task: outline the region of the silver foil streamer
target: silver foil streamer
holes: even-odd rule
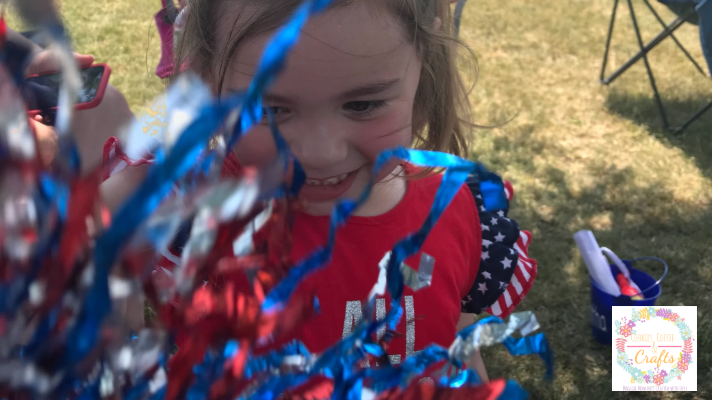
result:
[[[60,62],[62,75],[62,82],[60,88],[55,126],[55,130],[60,140],[66,140],[70,132],[72,117],[74,113],[74,106],[77,100],[77,94],[81,86],[81,79],[69,39],[64,33],[63,26],[55,7],[55,1],[49,0],[15,0],[14,4],[19,13],[28,25],[43,28],[41,34],[47,36],[51,42],[48,48]]]
[[[435,261],[433,257],[423,252],[420,259],[418,272],[403,262],[400,267],[401,274],[403,275],[405,285],[415,291],[428,287],[432,284],[432,278]],[[379,263],[379,275],[376,283],[369,294],[369,303],[371,303],[376,296],[381,296],[385,293],[387,278],[387,268],[392,251],[388,251],[384,256]]]
[[[35,391],[41,395],[49,395],[62,379],[62,375],[50,375],[39,369],[32,362],[13,359],[0,364],[0,382],[7,384],[11,387],[32,387]]]
[[[186,73],[181,75],[168,89],[166,93],[158,96],[151,107],[152,111],[146,115],[141,116],[125,129],[121,135],[125,146],[124,151],[131,158],[137,159],[145,158],[159,147],[168,154],[184,129],[194,121],[203,106],[210,103],[212,99],[211,91],[207,85],[192,73]],[[214,141],[214,147],[220,147],[220,143]],[[207,132],[206,143],[210,139]]]
[[[411,267],[404,263],[401,264],[400,270],[403,276],[405,285],[415,291],[417,291],[423,288],[428,287],[432,284],[432,278],[435,261],[433,257],[423,252],[420,259],[418,271],[413,270]]]
[[[215,241],[217,230],[222,223],[238,218],[245,217],[247,213],[256,207],[260,193],[264,191],[261,179],[249,176],[237,181],[226,181],[213,186],[205,195],[199,196],[193,204],[201,204],[194,219],[190,235],[181,255],[181,263],[175,272],[177,291],[183,295],[189,293],[194,286],[194,278],[197,271],[195,265],[202,265],[202,260],[212,251]]]
[[[29,161],[33,160],[36,156],[37,149],[36,149],[34,137],[30,129],[24,103],[23,103],[19,88],[16,86],[10,72],[2,65],[0,65],[0,139],[3,143],[3,147],[7,148],[10,152],[9,156],[18,160]]]
[[[449,353],[450,359],[455,359],[461,361],[465,361],[477,350],[483,347],[487,347],[502,342],[516,331],[520,331],[521,335],[525,336],[535,331],[540,327],[536,318],[531,311],[512,314],[507,322],[501,324],[493,323],[477,325],[466,339],[462,339],[459,335],[449,349]]]
[[[137,338],[123,345],[116,351],[111,353],[110,361],[113,370],[122,373],[127,373],[133,381],[143,376],[158,363],[165,351],[166,336],[165,332],[155,329],[143,329],[138,334]]]
[[[380,321],[386,318],[386,301],[384,298],[376,299],[376,320]],[[395,355],[388,355],[389,360],[392,365],[400,364],[401,360],[401,356],[400,353]],[[380,341],[385,335],[387,327],[384,325],[378,329],[377,334],[377,341]]]

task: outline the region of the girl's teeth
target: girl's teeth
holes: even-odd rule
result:
[[[306,178],[306,184],[310,185],[319,186],[332,186],[338,184],[346,178],[348,174],[342,174],[342,175],[323,180],[311,179]]]
[[[330,178],[323,181],[322,180],[322,185],[333,185],[338,183],[339,182],[338,178]]]

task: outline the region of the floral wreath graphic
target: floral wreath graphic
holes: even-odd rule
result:
[[[636,311],[633,307],[631,320],[625,317],[615,321],[615,331],[618,336],[623,336],[616,339],[617,357],[617,364],[631,375],[631,383],[652,383],[659,386],[667,383],[676,377],[679,381],[693,362],[692,356],[693,350],[693,342],[692,332],[684,319],[669,309],[648,307]],[[652,318],[661,318],[672,323],[679,329],[680,335],[684,343],[683,349],[679,355],[677,366],[668,371],[657,368],[646,371],[633,367],[633,362],[626,353],[626,338],[637,332],[633,329],[637,323],[643,323]]]

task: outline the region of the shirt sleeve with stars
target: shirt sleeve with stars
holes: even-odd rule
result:
[[[472,175],[466,182],[474,197],[479,216],[482,235],[482,252],[476,278],[467,296],[462,299],[461,312],[479,314],[486,311],[491,314],[503,318],[511,314],[528,292],[534,282],[537,271],[536,261],[528,257],[528,246],[532,236],[529,232],[521,230],[515,221],[507,217],[513,192],[510,182],[504,182],[505,196],[508,200],[506,209],[486,210],[480,190],[479,179]]]

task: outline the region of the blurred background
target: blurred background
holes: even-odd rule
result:
[[[490,377],[502,376],[518,380],[535,399],[712,399],[712,164],[712,112],[707,113],[679,136],[663,128],[642,59],[608,87],[598,80],[614,0],[469,0],[464,10],[459,37],[476,53],[479,69],[464,59],[460,70],[474,87],[470,96],[478,125],[498,127],[478,130],[470,158],[483,162],[515,185],[515,196],[510,215],[534,235],[530,253],[540,264],[537,282],[518,310],[534,310],[553,347],[556,359],[555,382],[542,381],[544,369],[538,358],[512,358],[500,347],[485,349],[483,355]],[[590,286],[588,274],[571,235],[581,229],[593,230],[601,246],[609,247],[625,260],[647,255],[663,258],[671,267],[656,305],[698,306],[698,393],[645,392],[641,393],[611,392],[611,348],[594,342],[590,326]],[[125,94],[134,113],[140,113],[166,85],[153,74],[160,56],[160,42],[152,16],[161,8],[159,0],[65,0],[60,4],[77,52],[91,54],[112,68],[111,83]],[[669,38],[648,54],[671,124],[679,123],[712,99],[712,79],[702,76]],[[619,9],[609,57],[609,73],[639,50],[625,1]],[[675,34],[698,63],[705,66],[696,25],[684,24]],[[653,38],[662,28],[640,0],[633,1],[644,43]],[[676,16],[654,0],[652,4],[667,23]],[[651,264],[650,274],[662,275],[662,268]],[[10,26],[22,29],[11,17]]]

